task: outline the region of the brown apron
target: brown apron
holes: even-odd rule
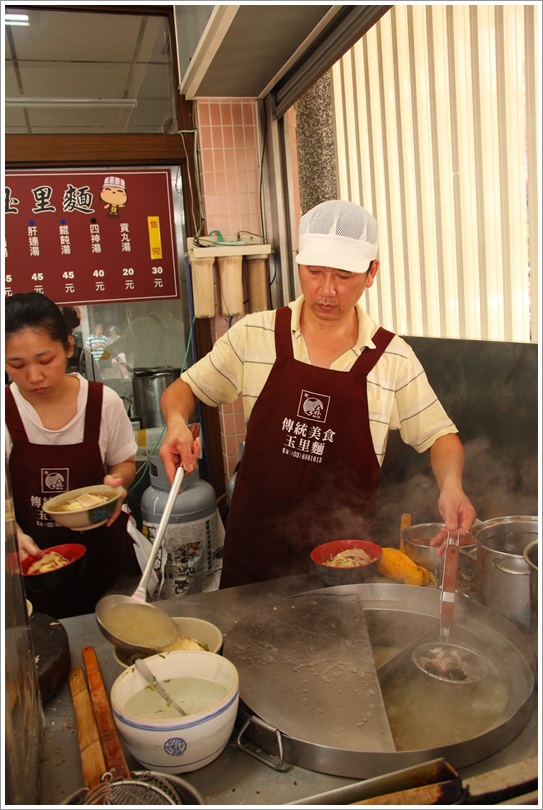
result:
[[[321,368],[294,360],[291,336],[291,309],[285,306],[277,311],[275,331],[276,361],[248,422],[244,453],[237,474],[231,506],[227,520],[221,588],[276,578],[310,570],[310,550],[328,540],[350,538],[371,539],[380,470],[370,431],[367,396],[367,374],[374,367],[394,335],[381,327],[373,338],[376,348],[364,350],[349,372]]]
[[[132,540],[126,530],[128,515],[123,511],[111,526],[80,532],[61,527],[41,510],[43,503],[50,498],[63,492],[85,486],[102,483],[105,472],[99,446],[103,385],[89,381],[83,443],[69,445],[42,445],[30,443],[11,390],[6,386],[5,407],[5,421],[13,442],[9,465],[16,519],[21,529],[33,539],[41,549],[67,543],[78,543],[86,546],[85,565],[80,580],[60,593],[51,593],[25,579],[27,595],[35,610],[59,618],[94,612],[96,603],[110,588],[134,585],[141,575]]]

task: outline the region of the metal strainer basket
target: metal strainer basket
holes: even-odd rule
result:
[[[100,784],[91,789],[84,787],[66,799],[62,804],[71,806],[82,805],[129,805],[134,806],[163,805],[205,805],[203,798],[196,789],[183,779],[173,775],[164,776],[156,772],[142,771],[131,772],[129,777],[111,779],[111,773],[105,774]]]

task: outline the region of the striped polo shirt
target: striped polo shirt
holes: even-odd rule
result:
[[[424,369],[410,346],[400,336],[394,336],[383,355],[368,375],[367,386],[370,428],[378,463],[383,464],[389,430],[398,429],[403,441],[421,453],[430,448],[437,438],[458,431],[442,407],[427,379]],[[254,404],[265,384],[276,358],[275,343],[275,310],[252,313],[245,316],[233,325],[215,344],[212,351],[180,376],[191,388],[196,398],[211,406],[232,403],[242,396],[245,421],[247,425]],[[330,368],[339,371],[349,371],[365,347],[375,348],[372,338],[379,327],[358,303],[357,308],[359,327],[357,343],[334,362]],[[303,301],[301,296],[289,305],[292,311],[291,328],[294,358],[300,362],[311,363],[300,327],[300,317]]]

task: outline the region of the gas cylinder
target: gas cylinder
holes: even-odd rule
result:
[[[224,527],[216,505],[215,491],[210,484],[200,479],[199,468],[186,475],[182,483],[182,490],[175,500],[161,546],[155,562],[155,570],[160,582],[155,598],[163,599],[218,589],[222,564],[224,537]],[[151,455],[149,459],[150,486],[144,491],[141,501],[142,533],[153,543],[171,488],[160,457]]]

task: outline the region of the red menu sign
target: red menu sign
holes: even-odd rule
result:
[[[5,175],[5,294],[35,291],[43,293],[60,305],[82,305],[123,301],[171,299],[180,297],[176,252],[174,216],[170,171],[166,169],[116,170],[7,171]]]

